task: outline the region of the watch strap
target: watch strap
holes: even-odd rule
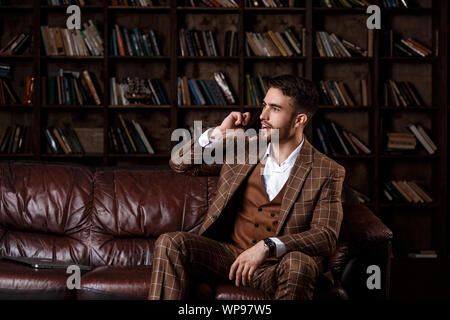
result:
[[[268,257],[274,257],[274,255],[276,247],[275,243],[269,238],[265,238],[264,241],[265,246],[267,246],[269,250],[269,254]]]

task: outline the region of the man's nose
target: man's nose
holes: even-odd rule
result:
[[[265,120],[263,119],[267,120],[268,113],[267,110],[269,108],[263,107],[263,109],[260,116],[260,120]]]

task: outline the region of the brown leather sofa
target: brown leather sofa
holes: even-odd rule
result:
[[[94,266],[93,270],[82,273],[81,289],[69,290],[66,285],[68,274],[62,269],[37,269],[0,259],[0,299],[146,299],[149,289],[154,242],[161,233],[179,230],[198,232],[204,216],[214,197],[218,177],[189,177],[166,170],[155,171],[149,168],[94,168],[71,164],[61,164],[25,161],[0,161],[0,255],[50,258],[73,263]],[[315,297],[319,299],[384,299],[389,297],[389,276],[392,233],[368,208],[352,201],[352,196],[345,187],[343,194],[344,218],[336,252],[329,259],[329,266],[335,280],[334,285],[324,275],[317,282]],[[197,299],[271,299],[262,292],[247,288],[238,288],[231,284],[214,284],[193,280],[192,297]],[[380,290],[369,290],[366,285],[368,266],[374,264],[380,267],[382,275],[382,286]]]

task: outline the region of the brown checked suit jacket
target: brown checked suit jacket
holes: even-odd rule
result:
[[[276,235],[286,246],[286,252],[299,251],[313,257],[321,266],[322,258],[332,254],[336,245],[343,216],[341,197],[342,187],[346,169],[314,148],[305,137],[304,143],[287,180],[286,187],[280,210],[279,221]],[[211,228],[220,223],[222,215],[231,214],[225,208],[256,164],[250,164],[248,160],[248,148],[246,148],[246,160],[244,164],[229,163],[208,165],[204,164],[194,164],[194,159],[202,159],[202,153],[194,152],[197,139],[193,139],[171,157],[170,164],[174,171],[186,174],[207,176],[220,174],[218,182],[216,196],[208,211],[199,233],[201,235],[206,235]],[[191,148],[191,164],[176,164],[173,160],[179,160],[187,149]],[[204,150],[198,144],[196,150]]]

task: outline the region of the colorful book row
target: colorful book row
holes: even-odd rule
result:
[[[83,23],[84,29],[80,30],[74,29],[73,31],[66,28],[59,27],[41,26],[41,33],[43,41],[43,47],[46,55],[69,56],[102,56],[104,53],[103,39],[97,27],[90,18],[87,23]]]
[[[42,78],[42,101],[43,105],[102,105],[102,93],[100,85],[95,74],[85,70],[81,72],[59,69],[52,72],[52,76]]]
[[[236,104],[236,99],[231,87],[228,83],[226,76],[220,72],[216,72],[214,75],[214,80],[204,80],[188,79],[186,76],[178,77],[177,103],[180,105],[212,105],[219,106],[232,105]]]
[[[146,31],[135,28],[132,30],[120,26],[115,24],[111,37],[110,46],[111,52],[113,56],[160,56],[161,52],[158,43],[155,32],[153,29]]]
[[[143,129],[137,121],[133,120],[129,121],[130,120],[124,119],[119,113],[118,118],[120,125],[114,128],[110,127],[108,131],[109,143],[109,147],[111,151],[115,153],[132,154],[154,154],[155,152],[148,139]]]
[[[246,32],[246,37],[247,55],[252,56],[266,56],[270,57],[275,56],[282,56],[286,57],[291,56],[304,56],[305,52],[302,48],[305,48],[306,34],[306,28],[300,28],[302,36],[301,38],[293,26],[286,26],[286,31],[280,32],[270,30],[264,33]]]
[[[316,132],[320,142],[319,147],[324,154],[331,155],[371,154],[372,152],[355,134],[343,129],[333,121],[327,119],[323,119],[316,128]]]
[[[17,124],[13,127],[9,126],[0,129],[0,153],[6,153],[10,154],[15,153],[23,153],[24,151],[29,149],[29,133],[28,135],[29,127]]]

